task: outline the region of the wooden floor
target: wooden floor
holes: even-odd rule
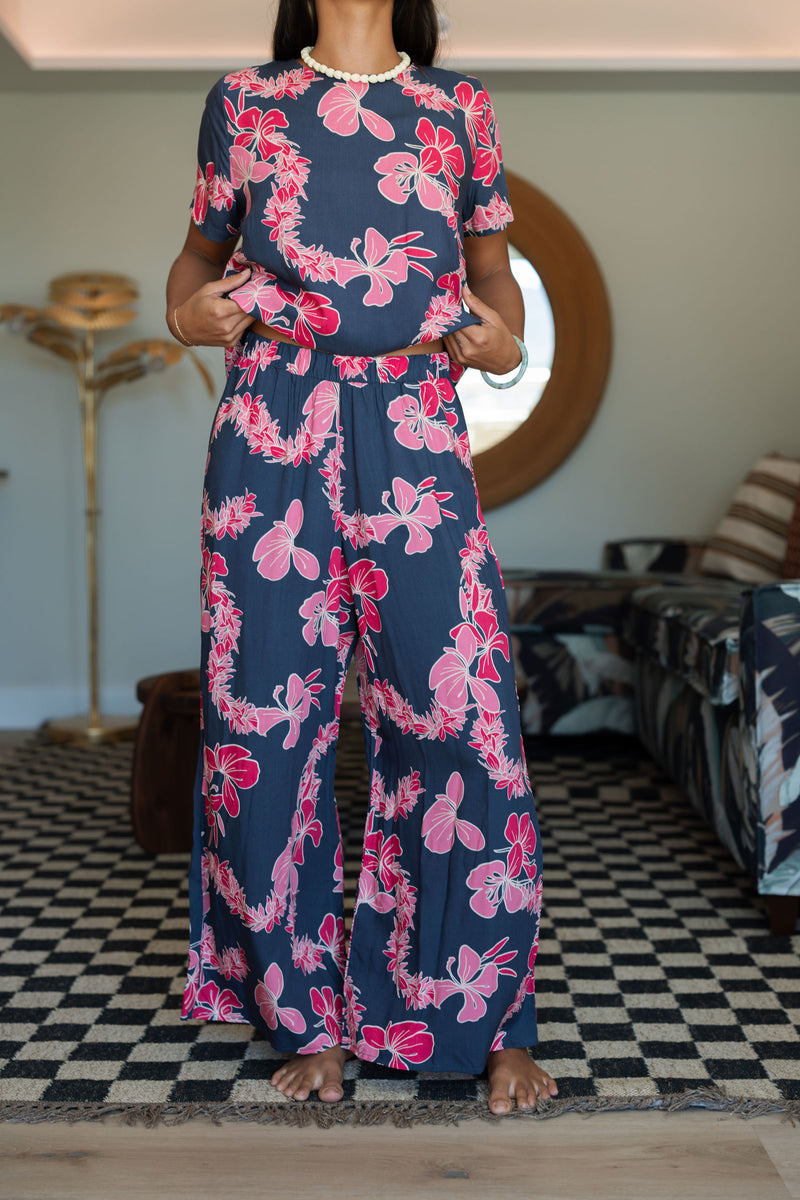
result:
[[[463,1122],[458,1126],[291,1128],[230,1122],[217,1127],[204,1118],[174,1127],[125,1126],[110,1117],[104,1123],[0,1124],[0,1198],[6,1200],[188,1200],[225,1195],[241,1200],[328,1200],[339,1195],[351,1200],[439,1200],[440,1196],[469,1200],[777,1200],[800,1197],[800,1125],[782,1124],[778,1114],[744,1120],[704,1109],[678,1113],[620,1112],[583,1116],[569,1114],[546,1121]]]

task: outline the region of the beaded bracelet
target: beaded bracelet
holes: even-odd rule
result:
[[[177,306],[173,312],[173,319],[180,341],[186,346],[193,346],[195,345],[184,336],[180,328],[177,317]]]
[[[480,373],[485,382],[492,387],[500,390],[508,388],[517,384],[526,371],[528,364],[528,353],[524,342],[515,335],[511,334],[514,340],[521,352],[522,357],[521,362],[516,373],[512,379],[502,382],[498,382],[490,378],[486,371],[481,371]]]

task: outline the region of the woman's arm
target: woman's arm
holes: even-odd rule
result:
[[[212,241],[201,234],[191,221],[186,240],[169,273],[167,284],[167,324],[173,336],[183,344],[218,346],[234,345],[254,319],[235,302],[226,298],[226,293],[243,284],[249,276],[249,268],[221,279],[225,268],[239,238],[233,237],[223,242]],[[175,317],[176,309],[180,333],[176,326]]]
[[[468,326],[443,337],[449,356],[461,365],[500,374],[513,370],[521,362],[521,355],[512,335],[522,338],[524,331],[524,304],[521,291],[511,271],[506,233],[501,231],[477,237],[465,237],[464,244],[468,288],[464,288],[464,297],[471,312],[481,320],[481,324]]]

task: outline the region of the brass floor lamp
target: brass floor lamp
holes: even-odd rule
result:
[[[88,606],[88,655],[89,713],[49,721],[44,729],[51,740],[86,744],[125,739],[134,735],[137,722],[132,718],[101,714],[99,696],[97,558],[97,422],[100,405],[111,388],[173,365],[188,354],[199,371],[209,392],[213,394],[213,380],[203,363],[193,353],[170,340],[153,339],[131,342],[96,362],[96,334],[129,325],[138,315],[132,305],[139,293],[132,280],[117,274],[87,272],[64,275],[52,280],[49,286],[50,303],[42,308],[10,304],[0,305],[0,320],[32,342],[69,361],[75,372],[79,393],[86,502],[85,517],[86,575]]]

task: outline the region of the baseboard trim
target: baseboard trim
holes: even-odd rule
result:
[[[89,711],[88,688],[64,686],[19,687],[0,687],[0,729],[33,729],[50,719],[78,715]],[[141,704],[136,700],[134,685],[108,687],[101,689],[100,706],[104,714],[125,715],[137,720],[141,710]]]

